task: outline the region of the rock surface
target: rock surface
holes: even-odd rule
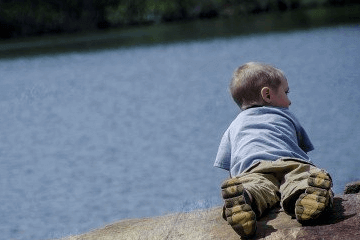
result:
[[[360,193],[360,181],[356,181],[358,182],[353,182],[346,185],[345,187],[344,194],[351,194]]]
[[[222,206],[209,209],[185,213],[180,213],[151,218],[123,220],[81,235],[68,237],[62,240],[133,240],[148,239],[157,240],[161,239],[192,240],[200,239],[207,240],[235,240],[240,238],[221,216]],[[302,226],[295,219],[288,215],[279,208],[274,208],[257,222],[258,229],[254,239],[265,239],[269,240],[290,239],[302,239],[306,240],[325,239],[339,239],[343,240],[352,239],[360,239],[360,193],[352,194],[336,195],[334,199],[334,207],[326,216],[318,221],[318,225],[314,226]]]

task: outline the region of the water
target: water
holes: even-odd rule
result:
[[[244,36],[129,48],[5,59],[0,60],[0,185],[0,225],[1,239],[41,239],[58,238],[87,231],[121,219],[155,216],[177,211],[187,211],[221,204],[219,185],[227,176],[227,172],[212,167],[221,136],[238,112],[227,91],[227,86],[233,70],[240,64],[250,61],[260,61],[273,64],[285,71],[291,90],[292,109],[307,130],[316,148],[310,155],[313,161],[330,172],[334,179],[336,193],[341,193],[346,183],[359,178],[359,155],[360,131],[358,123],[360,106],[360,67],[360,28],[357,24],[280,33],[258,34]]]

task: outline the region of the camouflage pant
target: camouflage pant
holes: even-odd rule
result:
[[[282,158],[275,161],[261,161],[254,164],[238,177],[244,187],[251,195],[255,202],[256,210],[254,209],[258,216],[261,216],[264,211],[276,205],[279,201],[284,210],[289,214],[293,214],[296,201],[301,194],[305,192],[306,188],[309,187],[308,180],[311,174],[322,170],[309,163],[298,159],[290,158]]]

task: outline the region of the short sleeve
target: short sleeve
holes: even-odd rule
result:
[[[224,134],[221,140],[218,150],[214,166],[217,167],[230,171],[231,153],[231,145],[230,141],[229,130],[227,130]]]

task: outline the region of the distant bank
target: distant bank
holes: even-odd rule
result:
[[[48,1],[28,0],[24,1],[12,0],[0,0],[0,39],[18,38],[32,36],[37,36],[49,34],[72,33],[86,31],[93,31],[101,29],[116,28],[120,28],[137,25],[148,25],[168,22],[193,20],[198,19],[221,18],[267,13],[272,12],[276,13],[295,10],[296,9],[312,9],[337,6],[355,5],[360,4],[360,0],[242,0],[134,0],[130,1],[118,0],[95,0],[91,1],[77,0],[68,1],[58,0]]]
[[[32,36],[0,40],[0,58],[11,58],[21,56],[29,56],[42,54],[87,51],[143,45],[197,40],[221,37],[228,37],[260,33],[293,31],[294,30],[315,28],[348,24],[353,24],[358,25],[360,22],[360,4],[343,6],[303,9],[281,12],[272,12],[242,16],[235,16],[226,18],[220,17],[205,20],[201,19],[196,19],[189,21],[181,21],[168,23],[134,26],[130,27],[74,33],[50,34],[39,36]]]

